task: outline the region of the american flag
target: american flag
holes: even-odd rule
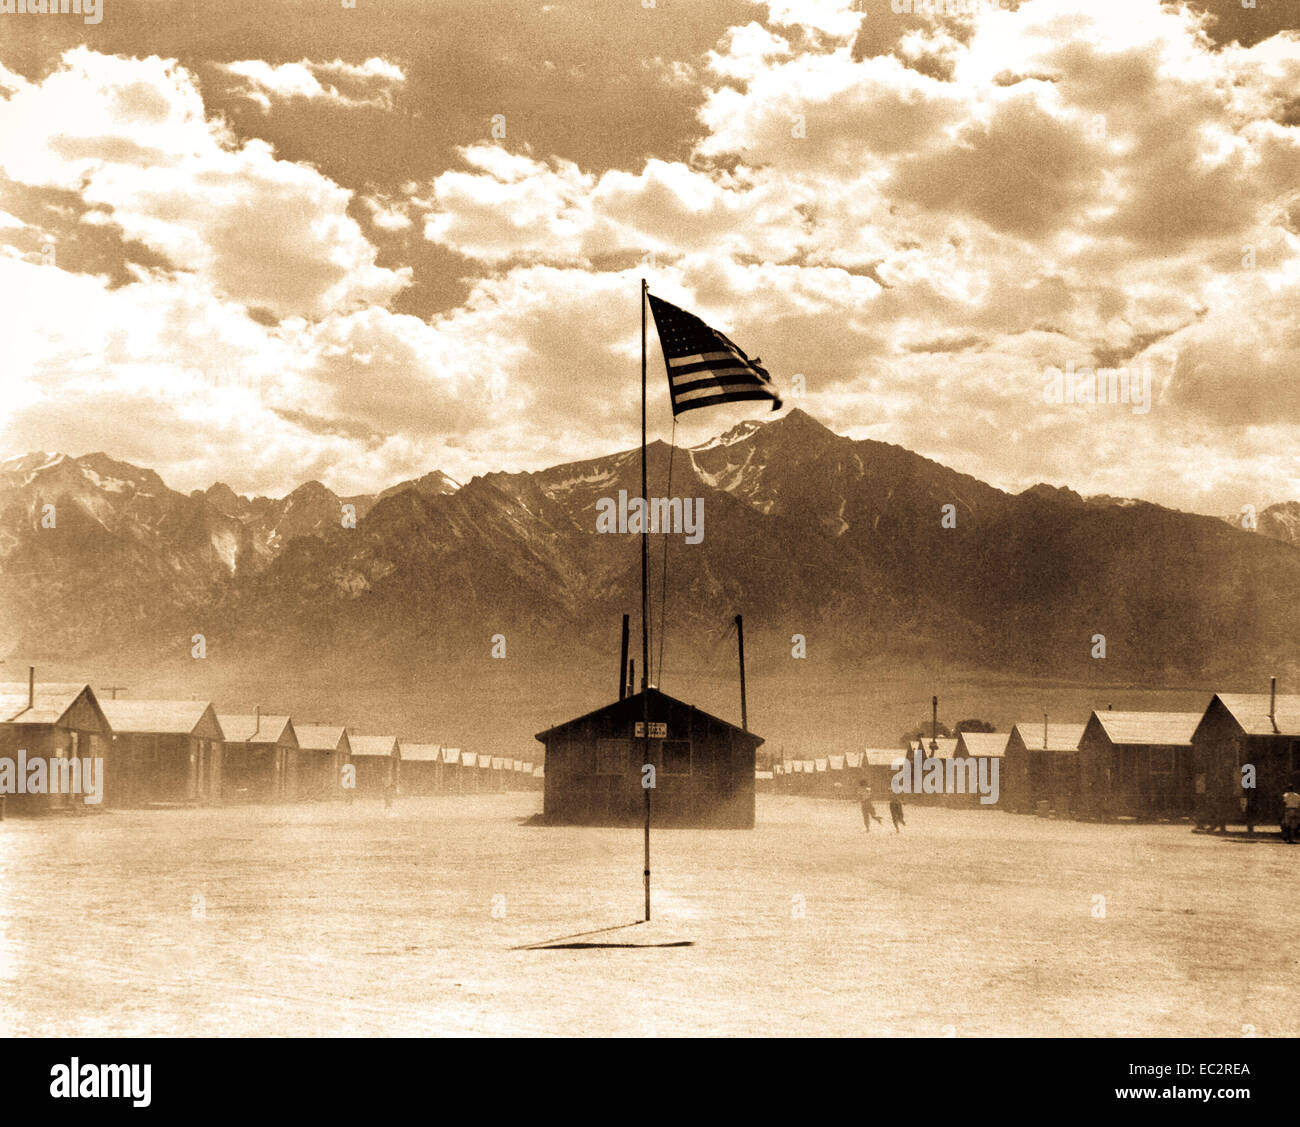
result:
[[[648,295],[666,363],[674,416],[688,410],[741,400],[771,400],[775,411],[783,404],[768,372],[760,366],[759,357],[752,360],[728,338],[692,314],[652,295]]]

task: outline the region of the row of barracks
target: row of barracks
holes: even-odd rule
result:
[[[925,759],[986,758],[999,763],[999,802],[989,808],[1090,820],[1189,821],[1206,825],[1277,825],[1282,817],[1282,792],[1290,786],[1300,788],[1300,695],[1281,695],[1273,685],[1268,693],[1214,693],[1203,710],[1180,712],[1094,710],[1083,723],[1032,721],[1016,723],[1008,733],[960,733],[957,738],[923,741],[919,753]],[[816,797],[856,797],[860,780],[872,788],[873,799],[888,799],[897,770],[910,761],[901,749],[869,748],[859,753],[806,760],[784,758],[773,762],[767,787],[775,792]],[[905,795],[905,802],[923,805],[979,807],[978,794]]]
[[[12,814],[85,809],[84,796],[44,786],[41,793],[21,793],[13,778],[20,763],[65,764],[89,759],[102,764],[102,805],[110,807],[204,806],[246,803],[298,803],[393,795],[473,794],[542,789],[541,764],[484,755],[441,745],[403,742],[396,736],[363,735],[343,725],[297,724],[286,714],[218,712],[212,702],[161,700],[101,700],[89,684],[36,682],[34,670],[26,683],[0,683],[0,764],[7,760],[10,776],[2,807]]]
[[[809,760],[780,758],[761,771],[755,761],[762,738],[651,687],[538,734],[546,764],[482,755],[456,748],[358,733],[349,727],[294,723],[290,715],[220,713],[209,701],[99,700],[90,685],[37,683],[32,676],[27,683],[0,684],[0,758],[99,759],[105,766],[103,802],[110,806],[200,805],[327,801],[354,796],[468,794],[543,789],[544,818],[550,822],[629,824],[643,818],[645,769],[653,766],[656,823],[732,828],[753,827],[757,791],[820,797],[855,798],[862,781],[884,800],[905,753],[882,748]],[[907,795],[907,803],[978,807],[1085,819],[1190,820],[1202,824],[1278,825],[1284,788],[1300,783],[1300,695],[1279,695],[1273,686],[1268,693],[1215,693],[1201,712],[1093,711],[1084,723],[1017,722],[1008,733],[961,733],[957,738],[922,742],[924,757],[998,761],[999,802],[980,807],[978,794]],[[68,808],[75,795],[9,794],[10,811]],[[651,717],[648,741],[641,724],[647,708]]]

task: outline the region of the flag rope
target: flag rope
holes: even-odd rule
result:
[[[661,615],[659,637],[658,667],[656,683],[662,689],[662,675],[665,629],[666,600],[669,548],[671,537],[666,531],[664,537],[664,547],[661,583]],[[666,496],[671,504],[672,492],[673,466],[676,444],[677,420],[674,415],[672,427]]]

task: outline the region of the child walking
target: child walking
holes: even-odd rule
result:
[[[896,792],[892,794],[889,804],[889,807],[894,828],[896,833],[901,832],[900,827],[905,825],[902,800],[901,795]]]
[[[859,786],[859,803],[866,832],[870,832],[872,819],[883,826],[882,821],[875,812],[871,789],[866,785],[865,781],[860,781]]]

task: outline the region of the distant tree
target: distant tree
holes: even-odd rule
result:
[[[926,744],[927,748],[932,735],[932,725],[930,721],[925,721],[900,736],[900,745],[904,747],[914,747],[918,739],[923,740]],[[951,738],[955,735],[941,720],[934,730],[937,738]]]
[[[962,732],[992,733],[996,731],[995,726],[989,722],[977,719],[964,719],[956,723],[953,730],[955,735]]]

